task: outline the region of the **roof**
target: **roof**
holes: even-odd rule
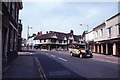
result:
[[[53,31],[50,31],[49,33],[41,35],[36,36],[34,39],[34,40],[43,39],[51,38],[54,34],[55,35],[57,36],[57,39],[62,40],[64,40],[65,37],[68,39],[71,34],[72,33],[66,33]],[[81,37],[81,35],[73,35],[75,41],[78,41]]]

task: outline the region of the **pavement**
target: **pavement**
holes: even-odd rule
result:
[[[3,69],[3,74],[2,75],[3,79],[10,78],[42,78],[40,76],[40,72],[39,74],[37,67],[35,65],[37,64],[35,64],[33,56],[30,56],[26,55],[30,52],[20,52],[18,57],[16,59],[9,63],[10,64]]]

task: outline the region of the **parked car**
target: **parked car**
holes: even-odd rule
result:
[[[85,44],[70,44],[69,47],[69,52],[71,56],[79,56],[80,58],[87,57],[91,57],[92,58],[93,57],[92,52],[88,49],[87,49]]]

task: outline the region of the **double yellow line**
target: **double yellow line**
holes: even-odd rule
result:
[[[39,73],[40,73],[40,76],[42,80],[47,80],[46,76],[43,70],[39,61],[37,57],[34,57],[34,59],[37,65]]]

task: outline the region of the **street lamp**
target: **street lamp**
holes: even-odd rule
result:
[[[28,30],[27,41],[29,38],[29,29],[31,29],[33,28],[28,26]],[[28,50],[29,48],[29,40],[28,42]]]
[[[88,41],[89,39],[89,33],[88,35],[89,30],[89,26],[85,24],[80,24],[80,26],[86,26],[87,28],[88,33],[87,31],[88,37]],[[89,48],[89,42],[88,44],[88,50]],[[86,41],[87,41],[87,40],[86,39]]]

